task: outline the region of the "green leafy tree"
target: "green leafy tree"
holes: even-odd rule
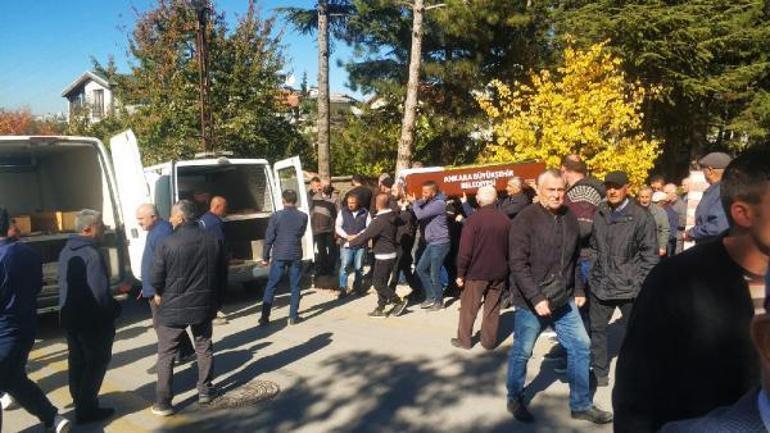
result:
[[[95,69],[111,82],[120,107],[113,115],[93,125],[82,125],[78,127],[108,135],[127,127],[132,128],[138,136],[145,163],[152,163],[167,159],[190,158],[199,150],[199,129],[198,76],[195,43],[197,24],[196,13],[185,0],[159,0],[156,8],[139,15],[137,22],[129,37],[131,72],[125,75],[117,73],[113,64],[95,65]],[[247,11],[239,20],[234,29],[229,29],[222,14],[212,11],[208,26],[210,87],[209,108],[213,120],[212,139],[216,149],[233,151],[236,156],[278,158],[299,153],[307,157],[309,146],[290,121],[291,116],[280,88],[282,80],[280,73],[284,64],[279,33],[275,32],[275,18],[261,19],[252,0]]]
[[[551,2],[553,24],[557,34],[572,33],[586,46],[607,39],[611,40],[611,47],[626,60],[625,67],[631,78],[663,88],[662,100],[650,103],[645,109],[647,129],[664,139],[666,156],[661,159],[669,172],[686,166],[687,160],[711,148],[741,148],[770,138],[770,96],[770,50],[770,9],[767,2],[760,0],[639,0],[619,2],[615,0],[565,0]]]
[[[501,77],[512,80],[525,77],[528,70],[539,66],[550,53],[550,46],[541,42],[547,40],[548,30],[542,18],[548,11],[537,2],[530,4],[500,0],[468,3],[460,0],[448,0],[445,7],[433,9],[424,15],[421,63],[415,117],[415,135],[412,159],[431,164],[458,164],[474,161],[484,145],[478,126],[484,122],[484,116],[473,96],[494,78]],[[352,87],[394,106],[397,111],[403,113],[411,49],[413,20],[411,6],[392,0],[355,0],[356,13],[349,18],[345,40],[353,45],[355,50],[354,60],[347,65]],[[385,142],[374,135],[361,137],[358,143],[349,142],[340,146],[397,147],[399,135]],[[376,121],[401,123],[401,117],[381,116]],[[390,130],[390,125],[370,125],[371,129]],[[395,168],[394,158],[391,169]]]
[[[330,49],[330,35],[339,35],[343,31],[347,18],[353,9],[348,0],[319,0],[315,9],[289,8],[279,9],[302,34],[317,33],[319,62],[318,79],[318,88],[316,116],[318,167],[318,171],[322,178],[328,179],[331,174],[330,149],[330,127],[329,68],[328,64]],[[303,76],[303,97],[306,93],[306,76]]]

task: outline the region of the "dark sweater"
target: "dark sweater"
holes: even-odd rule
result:
[[[306,231],[308,222],[308,215],[294,207],[288,207],[274,213],[269,222],[265,237],[265,242],[263,250],[263,260],[268,261],[272,255],[273,260],[299,260],[303,258],[302,239]]]
[[[512,223],[509,235],[509,265],[517,286],[513,293],[514,304],[520,307],[532,309],[537,304],[546,299],[540,288],[540,284],[551,274],[561,274],[566,284],[565,290],[576,296],[585,296],[580,277],[575,279],[575,264],[578,254],[579,228],[576,216],[565,206],[555,215],[541,205],[536,203],[521,211]],[[563,253],[563,266],[560,268]],[[577,280],[578,286],[574,286]]]
[[[396,255],[396,245],[395,240],[397,228],[397,216],[390,208],[386,211],[380,211],[372,220],[365,230],[356,236],[353,240],[349,242],[351,248],[362,247],[371,240],[373,240],[373,252],[376,259],[395,259]]]
[[[616,433],[643,433],[656,431],[666,422],[705,415],[715,407],[732,404],[760,382],[759,362],[749,332],[754,308],[742,268],[731,259],[720,238],[716,241],[699,245],[656,266],[647,278],[635,303],[617,365],[613,402]]]
[[[493,204],[481,208],[470,216],[466,221],[462,231],[457,259],[457,276],[469,280],[496,281],[506,279],[508,274],[508,237],[511,223],[507,216]]]
[[[120,305],[112,298],[109,275],[102,254],[97,248],[97,242],[86,237],[72,236],[66,243],[59,256],[58,273],[60,315],[62,326],[69,330],[83,330],[104,326],[112,326],[120,311]]]
[[[37,297],[42,288],[43,279],[42,270],[42,259],[38,253],[25,244],[8,239],[0,240],[0,342],[28,338],[32,338],[35,334],[37,319],[36,305]]]
[[[312,217],[310,217],[313,235],[319,234],[334,233],[335,229],[335,223],[337,215],[337,205],[335,201],[332,197],[324,197],[320,192],[312,197],[310,212]]]

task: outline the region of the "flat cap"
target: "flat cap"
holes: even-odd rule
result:
[[[729,155],[723,152],[712,152],[702,157],[698,162],[701,167],[709,167],[715,169],[725,169],[733,159]]]
[[[661,191],[657,191],[653,193],[652,198],[652,202],[656,203],[667,200],[667,194]]]
[[[604,180],[604,184],[609,184],[621,186],[628,184],[629,181],[628,176],[625,172],[621,171],[612,171],[606,175]]]

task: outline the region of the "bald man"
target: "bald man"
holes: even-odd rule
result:
[[[209,211],[205,213],[200,217],[199,222],[200,226],[205,230],[209,232],[223,245],[223,249],[225,256],[229,256],[225,244],[225,236],[223,226],[223,219],[227,213],[227,200],[223,197],[219,196],[215,196],[211,199]],[[223,325],[228,323],[226,316],[220,309],[213,323],[216,325]],[[226,277],[223,281],[227,281]]]
[[[214,196],[211,200],[209,211],[202,215],[199,220],[201,227],[213,234],[218,240],[224,243],[225,241],[225,237],[223,227],[223,219],[226,215],[227,211],[227,200],[220,196]]]

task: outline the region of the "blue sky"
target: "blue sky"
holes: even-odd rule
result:
[[[35,114],[66,111],[66,100],[59,95],[68,84],[91,66],[91,56],[105,63],[109,55],[114,55],[121,72],[128,72],[127,34],[133,27],[136,15],[134,9],[144,11],[154,4],[154,0],[45,0],[23,1],[9,0],[3,2],[0,30],[0,108],[11,109],[27,107]],[[287,60],[286,69],[296,76],[298,87],[303,71],[307,71],[309,84],[314,84],[317,71],[317,52],[314,35],[302,36],[287,26],[283,40]],[[346,87],[347,74],[344,68],[337,66],[338,60],[348,61],[353,51],[342,43],[337,43],[330,62],[330,86],[332,91],[351,93]],[[248,6],[248,0],[215,0],[217,10],[225,12],[228,21],[232,22],[238,14],[242,14]],[[296,6],[310,8],[315,3],[311,0],[261,0],[258,4],[264,15],[271,14],[276,7]]]

